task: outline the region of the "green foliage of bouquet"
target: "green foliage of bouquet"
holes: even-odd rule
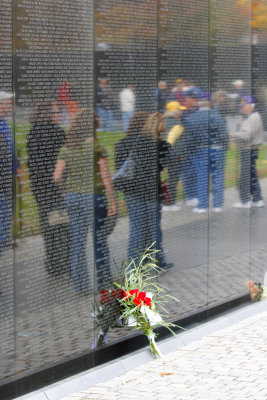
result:
[[[133,259],[126,268],[123,283],[114,283],[122,292],[123,297],[118,298],[121,308],[121,313],[120,320],[127,321],[127,325],[136,329],[146,335],[148,338],[152,354],[157,357],[162,356],[155,340],[156,335],[152,328],[158,326],[162,326],[166,328],[173,334],[175,334],[172,328],[182,328],[166,320],[168,313],[164,306],[170,298],[178,302],[176,298],[166,292],[164,287],[156,282],[156,278],[161,270],[156,263],[155,254],[159,251],[152,249],[153,244],[145,252],[137,263]]]

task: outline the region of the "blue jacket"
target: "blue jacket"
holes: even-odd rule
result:
[[[203,108],[198,111],[193,113],[188,119],[186,125],[187,129],[186,131],[187,143],[187,147],[188,151],[193,152],[199,149],[204,148],[208,148],[208,146],[221,146],[223,150],[227,149],[229,140],[225,124],[222,118],[219,114],[215,109],[210,110],[210,109]]]
[[[2,134],[6,141],[10,151],[11,156],[13,160],[12,164],[12,168],[13,174],[19,167],[19,163],[16,158],[14,154],[14,148],[12,138],[12,134],[10,129],[8,125],[4,119],[0,119],[0,133]]]

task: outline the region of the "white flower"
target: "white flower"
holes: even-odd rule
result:
[[[133,327],[137,326],[136,318],[130,315],[128,318],[128,326]]]
[[[160,315],[160,314],[153,311],[148,307],[144,305],[145,306],[142,306],[140,310],[143,315],[146,316],[149,321],[151,326],[153,326],[158,325],[161,321],[162,323],[162,319]]]
[[[262,288],[263,290],[261,299],[267,299],[267,286],[262,286]]]

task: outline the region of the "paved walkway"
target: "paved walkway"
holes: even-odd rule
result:
[[[202,399],[209,400],[241,400],[245,399],[256,400],[267,400],[267,302],[265,302],[266,310],[233,325],[215,332],[195,341],[188,345],[166,355],[161,359],[155,360],[129,371],[121,376],[91,387],[87,390],[64,397],[63,400],[128,400],[142,398],[146,400],[198,400]]]

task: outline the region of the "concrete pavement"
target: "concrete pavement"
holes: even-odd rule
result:
[[[63,397],[61,400],[125,400],[136,399],[141,397],[147,400],[239,400],[247,399],[254,400],[267,400],[267,301],[247,306],[243,311],[243,317],[246,313],[251,317],[238,321],[242,315],[233,314],[232,319],[237,321],[232,325],[211,333],[186,345],[189,339],[184,340],[185,345],[157,360],[151,361],[128,371],[122,375],[91,387],[86,390]],[[179,335],[182,341],[187,336],[189,332]],[[162,351],[166,351],[166,347],[162,341],[160,345]],[[175,349],[175,339],[169,339],[174,341],[173,345]]]

